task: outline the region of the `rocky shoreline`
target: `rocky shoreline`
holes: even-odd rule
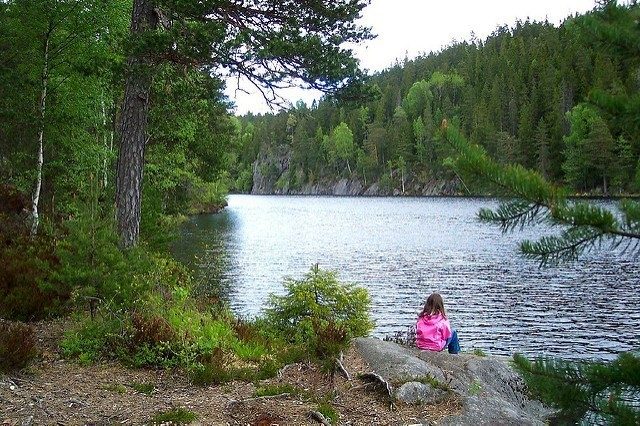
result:
[[[298,188],[290,188],[286,186],[282,188],[277,188],[262,179],[255,183],[251,191],[252,195],[320,195],[343,196],[452,196],[462,195],[459,189],[459,182],[455,180],[449,181],[435,180],[422,184],[409,182],[405,187],[405,192],[397,188],[390,190],[383,189],[378,182],[365,186],[359,179],[350,179],[342,178],[335,182],[326,182],[309,184],[305,184]]]

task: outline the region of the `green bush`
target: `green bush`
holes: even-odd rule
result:
[[[9,371],[24,368],[36,354],[34,330],[31,326],[18,322],[5,321],[0,319],[0,371]]]
[[[290,343],[301,343],[307,346],[310,354],[322,359],[334,356],[347,345],[350,339],[354,337],[367,335],[374,326],[369,314],[370,300],[367,290],[350,283],[342,283],[338,281],[336,272],[321,270],[315,265],[302,280],[287,279],[284,284],[286,291],[284,296],[271,295],[265,314],[266,323],[276,335],[289,336]]]
[[[79,322],[75,328],[65,333],[65,336],[60,345],[62,355],[69,358],[77,358],[80,363],[89,364],[104,358],[114,358],[124,350],[123,323],[117,319],[102,319],[95,321],[88,320],[83,322]]]
[[[29,222],[27,212],[31,209],[29,197],[10,185],[0,184],[0,271],[0,318],[28,321],[42,319],[54,314],[64,313],[64,306],[70,295],[69,287],[64,282],[49,286],[48,277],[58,266],[60,262],[55,253],[56,242],[48,222],[44,221],[37,236],[33,239],[29,234]]]

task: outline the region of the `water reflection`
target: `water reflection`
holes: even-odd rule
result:
[[[283,276],[302,277],[312,264],[339,270],[342,279],[358,282],[368,288],[373,300],[372,312],[377,324],[374,334],[380,336],[404,329],[412,323],[426,296],[433,291],[442,292],[453,324],[459,329],[464,349],[480,348],[490,353],[507,355],[517,351],[532,354],[543,353],[571,358],[613,358],[617,352],[640,347],[640,296],[638,292],[639,263],[613,252],[606,251],[586,257],[578,263],[542,269],[517,254],[518,242],[524,238],[536,238],[547,231],[544,227],[528,228],[525,232],[503,235],[498,229],[477,223],[476,215],[479,208],[493,206],[493,201],[484,199],[429,198],[358,198],[231,196],[227,210],[220,214],[194,217],[184,228],[182,238],[176,245],[176,254],[199,270],[210,286],[219,287],[237,314],[250,316],[259,313],[269,293],[281,293]]]

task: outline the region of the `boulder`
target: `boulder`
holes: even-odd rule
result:
[[[395,391],[395,398],[399,401],[409,404],[433,404],[442,400],[447,396],[447,392],[443,390],[434,388],[430,385],[419,382],[410,381],[403,384]]]
[[[544,425],[552,413],[550,409],[542,405],[539,401],[531,400],[526,396],[526,386],[518,374],[510,368],[505,359],[464,354],[452,355],[445,352],[437,352],[423,351],[374,338],[357,338],[354,343],[355,347],[373,371],[379,375],[392,386],[392,392],[396,400],[406,403],[435,403],[448,393],[458,398],[463,405],[460,413],[444,419],[440,424],[461,425]]]

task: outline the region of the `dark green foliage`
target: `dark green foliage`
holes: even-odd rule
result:
[[[640,357],[633,353],[621,353],[615,361],[607,363],[601,362],[588,362],[576,363],[555,359],[537,358],[533,362],[521,355],[514,355],[514,364],[536,396],[545,402],[561,410],[557,420],[564,424],[586,421],[590,423],[601,423],[623,425],[632,425],[640,423],[640,411],[637,406],[637,399],[640,394]]]
[[[31,326],[18,322],[13,322],[0,319],[0,372],[8,372],[23,368],[37,355],[34,330]]]
[[[48,276],[59,267],[59,259],[55,252],[56,241],[50,234],[50,230],[42,230],[35,240],[30,238],[27,225],[27,213],[29,208],[27,197],[13,186],[2,184],[0,188],[0,261],[2,265],[2,272],[0,276],[0,317],[25,321],[41,319],[53,314],[63,313],[63,304],[69,299],[71,287],[67,284],[59,285],[51,285],[47,281]]]
[[[335,272],[321,270],[315,265],[303,280],[288,279],[285,283],[286,294],[282,296],[271,296],[268,307],[265,312],[265,320],[277,335],[283,336],[292,343],[303,343],[310,349],[310,355],[322,359],[332,359],[347,345],[351,338],[367,335],[373,326],[369,313],[370,300],[366,290],[351,284],[340,283]]]

